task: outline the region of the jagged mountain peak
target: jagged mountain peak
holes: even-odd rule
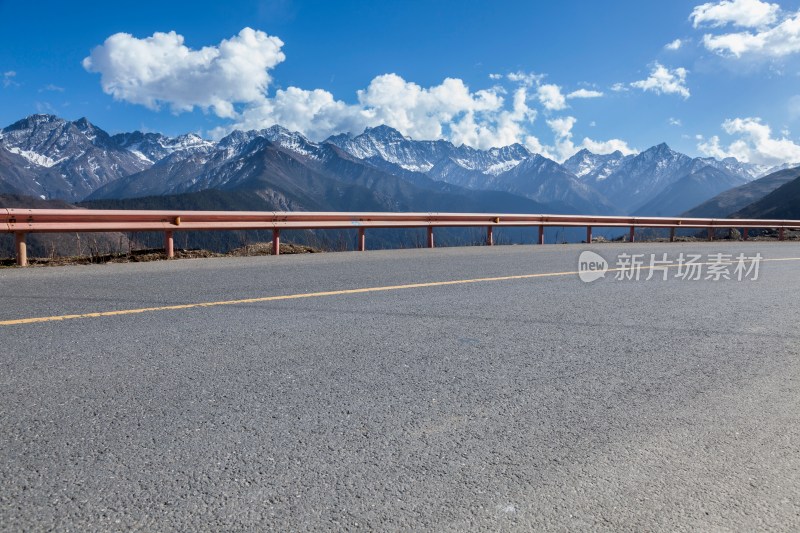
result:
[[[338,146],[352,140],[355,136],[349,132],[345,132],[343,133],[335,134],[330,136],[323,142],[332,144]]]
[[[276,124],[262,130],[234,131],[218,142],[210,142],[194,132],[172,138],[158,133],[136,131],[111,137],[84,117],[70,122],[53,115],[36,114],[25,118],[0,131],[0,144],[6,150],[25,159],[38,168],[51,168],[70,184],[45,192],[50,197],[77,199],[98,185],[156,165],[155,173],[182,165],[187,175],[261,152],[292,158],[300,165],[316,168],[334,160],[356,162],[392,175],[412,180],[434,180],[470,189],[509,192],[543,202],[555,201],[589,212],[593,198],[605,211],[626,212],[642,205],[680,178],[708,166],[731,175],[752,175],[761,170],[733,159],[691,158],[661,143],[635,155],[624,155],[620,150],[607,154],[596,154],[584,148],[561,164],[540,154],[534,154],[520,143],[483,149],[454,144],[446,140],[413,140],[387,124],[368,128],[358,135],[344,133],[332,136],[322,143],[313,142],[303,135]],[[718,173],[707,171],[706,176],[720,181]],[[604,198],[611,200],[613,207]]]
[[[666,142],[663,142],[653,146],[642,152],[638,155],[648,158],[654,157],[675,156],[682,156],[688,158],[689,157],[682,154],[673,150]]]
[[[35,114],[21,120],[2,130],[0,142],[6,150],[23,157],[30,165],[28,169],[40,175],[29,189],[34,195],[46,198],[58,198],[71,200],[82,199],[96,188],[116,179],[142,170],[152,164],[118,145],[107,133],[84,118],[71,122],[53,115]]]
[[[403,136],[401,132],[396,129],[384,124],[378,126],[366,128],[362,135],[386,141],[391,141],[400,142],[412,139]]]
[[[492,147],[485,151],[493,156],[508,156],[529,157],[533,155],[531,151],[520,143],[516,143],[501,147]]]
[[[74,124],[80,129],[84,129],[88,128],[93,127],[91,123],[89,121],[87,117],[81,117],[81,118],[72,122]]]
[[[18,121],[17,121],[3,129],[4,132],[31,129],[42,126],[62,125],[67,124],[67,121],[54,115],[48,114],[32,114]]]
[[[215,147],[215,143],[204,139],[195,133],[187,133],[172,138],[159,133],[135,131],[117,134],[110,138],[117,146],[128,151],[146,163],[153,164],[160,161],[176,152],[207,152]]]
[[[596,154],[585,148],[579,151],[564,162],[563,166],[577,176],[585,181],[592,182],[598,182],[605,179],[614,172],[621,163],[632,156],[625,156],[621,151],[617,150],[608,154]]]

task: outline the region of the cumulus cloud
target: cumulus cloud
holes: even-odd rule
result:
[[[694,27],[696,28],[702,25],[717,27],[729,24],[744,27],[756,28],[774,23],[777,19],[781,7],[777,4],[773,4],[756,0],[724,0],[717,2],[710,2],[695,7],[690,16]]]
[[[260,31],[245,27],[239,34],[214,46],[194,50],[187,47],[182,36],[173,31],[167,33],[157,32],[148,38],[140,39],[125,33],[118,33],[111,36],[101,45],[93,49],[90,56],[83,60],[83,66],[87,71],[100,73],[102,89],[116,99],[143,105],[151,109],[157,109],[166,102],[174,112],[190,111],[196,107],[213,111],[218,117],[231,118],[236,115],[235,104],[263,102],[271,77],[268,71],[286,59],[282,51],[283,41]]]
[[[618,82],[614,83],[611,87],[612,92],[626,92],[629,90],[627,86],[624,83]]]
[[[564,97],[559,86],[554,84],[543,84],[538,87],[537,93],[539,100],[546,109],[551,111],[558,110],[562,110],[567,107],[565,95]]]
[[[785,136],[778,138],[773,137],[771,128],[759,118],[738,118],[725,120],[722,125],[723,130],[729,135],[736,137],[726,148],[718,136],[713,136],[707,140],[699,139],[698,148],[704,154],[721,159],[731,156],[741,161],[758,164],[771,165],[800,162],[800,146]]]
[[[656,62],[649,76],[644,80],[637,81],[630,84],[633,88],[638,88],[644,91],[651,91],[657,94],[678,94],[685,99],[690,97],[690,92],[686,85],[687,70],[681,67],[671,70]]]
[[[404,135],[420,139],[448,138],[457,144],[486,148],[528,141],[527,127],[536,118],[536,111],[528,106],[528,94],[526,86],[519,87],[514,91],[509,107],[499,89],[471,91],[462,80],[447,78],[440,85],[424,88],[395,74],[387,74],[375,77],[366,89],[357,92],[357,104],[349,104],[334,98],[333,94],[322,89],[306,90],[295,87],[277,90],[274,97],[246,108],[235,124],[215,132],[218,137],[230,129],[256,129],[278,123],[290,129],[303,132],[312,139],[319,140],[344,131],[359,132],[367,127],[386,124],[397,129]]]
[[[368,127],[386,124],[415,139],[448,139],[455,143],[484,148],[520,143],[537,153],[548,149],[530,130],[537,117],[536,103],[549,112],[567,108],[567,98],[596,98],[604,95],[598,91],[579,89],[565,96],[559,85],[543,83],[544,75],[522,72],[488,75],[497,84],[486,89],[473,90],[460,79],[446,78],[441,83],[425,87],[392,73],[377,76],[350,101],[338,99],[328,90],[293,87],[272,89],[272,70],[285,59],[282,40],[246,27],[239,34],[216,45],[195,49],[187,47],[182,36],[174,32],[160,33],[142,39],[123,33],[112,35],[82,62],[86,71],[100,73],[102,89],[116,99],[145,106],[154,110],[166,107],[177,113],[200,109],[226,119],[226,124],[211,131],[212,136],[218,138],[235,129],[260,129],[276,124],[301,132],[313,140],[321,140],[333,134],[345,132],[357,133]]]
[[[574,144],[572,130],[577,121],[576,117],[566,116],[547,120],[547,124],[553,132],[555,140],[554,147],[543,147],[540,153],[558,161],[562,162],[584,148],[594,153],[601,154],[609,154],[618,150],[625,155],[638,153],[637,151],[629,147],[625,141],[618,139],[613,139],[605,141],[598,141],[585,137],[579,146]]]
[[[604,96],[604,93],[595,90],[579,89],[570,93],[565,97],[568,99],[573,99],[577,98],[581,99],[594,98],[598,98]]]
[[[680,39],[675,39],[675,40],[665,45],[664,48],[671,51],[679,50],[683,44],[683,41]]]
[[[753,32],[747,31],[715,35],[709,34],[704,35],[703,40],[704,46],[709,50],[719,54],[738,58],[744,55],[759,55],[769,57],[781,57],[800,52],[800,12],[785,19],[776,25]]]
[[[617,151],[621,152],[624,155],[630,155],[637,154],[638,150],[631,148],[625,141],[618,139],[612,139],[605,141],[596,141],[586,137],[582,140],[582,148],[586,148],[591,152],[598,154],[610,154]]]
[[[779,58],[800,52],[800,11],[793,13],[783,13],[778,4],[763,2],[759,0],[728,0],[700,5],[693,10],[691,18],[695,27],[704,26],[714,28],[729,26],[735,26],[743,29],[736,31],[731,30],[721,33],[706,33],[702,40],[705,48],[722,56],[737,58],[745,56],[756,58]]]
[[[672,117],[671,116],[668,120],[668,124],[672,126],[682,126],[682,121],[679,119]]]

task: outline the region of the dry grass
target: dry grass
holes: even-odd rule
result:
[[[42,257],[31,257],[28,261],[30,266],[54,266],[144,262],[168,260],[163,249],[151,249],[149,250],[138,250],[124,253],[94,254],[86,256]],[[271,255],[272,251],[272,243],[255,243],[243,247],[234,249],[227,253],[218,253],[205,250],[191,250],[175,249],[175,259],[187,259],[229,257],[241,257]],[[320,249],[287,243],[280,245],[280,254],[288,254],[319,253]],[[15,261],[12,257],[5,259],[0,259],[0,267],[15,267]]]

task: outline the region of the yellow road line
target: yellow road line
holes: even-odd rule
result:
[[[420,288],[425,288],[478,283],[578,275],[579,271],[565,271],[561,272],[540,273],[468,279],[420,283],[352,289],[260,297],[243,299],[183,304],[154,307],[88,313],[16,319],[0,321],[0,327],[7,326],[68,320],[139,314],[151,312],[192,309],[198,308],[257,303],[342,295],[358,294]],[[800,257],[792,258],[760,259],[762,262],[771,261],[800,261]],[[620,268],[609,268],[607,272],[629,270],[630,266]],[[656,269],[674,267],[678,265],[657,266]],[[640,270],[648,270],[651,266],[641,265]],[[696,265],[707,265],[713,263],[696,263]]]

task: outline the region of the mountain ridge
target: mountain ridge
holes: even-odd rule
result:
[[[687,175],[708,166],[716,169],[707,188],[715,192],[738,180],[751,180],[763,169],[731,159],[693,158],[675,151],[663,142],[636,155],[596,154],[583,149],[561,164],[518,144],[481,150],[443,140],[414,140],[385,125],[365,129],[361,134],[338,134],[318,143],[278,125],[260,130],[234,131],[218,141],[209,141],[191,133],[175,137],[137,131],[110,135],[84,118],[72,122],[49,114],[28,116],[0,130],[0,190],[71,201],[148,194],[177,194],[209,188],[230,187],[247,173],[247,164],[272,168],[275,179],[289,167],[300,177],[315,173],[347,184],[357,180],[351,176],[372,176],[358,186],[379,189],[383,195],[402,194],[407,184],[438,194],[464,196],[468,190],[483,194],[498,192],[533,201],[537,207],[592,214],[627,214],[642,208]],[[269,165],[254,155],[262,152],[275,160]],[[382,203],[388,207],[404,204],[384,197]],[[701,197],[687,200],[688,206],[700,203]],[[325,203],[323,198],[315,198],[314,205]]]

